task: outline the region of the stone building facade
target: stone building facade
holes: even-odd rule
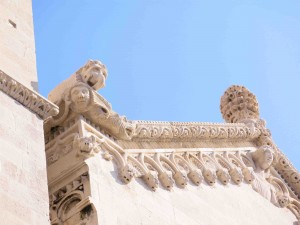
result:
[[[5,1],[0,1],[0,102],[1,106],[0,119],[0,205],[1,212],[0,215],[0,224],[16,225],[19,224],[49,224],[48,195],[45,150],[43,131],[43,120],[58,113],[58,107],[37,93],[37,75],[36,70],[34,37],[32,16],[31,1]]]
[[[24,224],[53,225],[96,225],[100,224],[119,225],[153,224],[158,225],[239,225],[300,225],[300,187],[299,174],[272,139],[270,131],[266,128],[266,122],[260,118],[258,102],[254,94],[242,86],[230,86],[221,98],[220,107],[225,123],[132,121],[114,111],[110,103],[97,92],[106,85],[107,73],[106,66],[99,61],[91,60],[50,92],[47,100],[37,93],[37,82],[31,6],[29,1],[0,1],[0,55],[4,60],[0,60],[0,96],[1,100],[0,135],[1,148],[0,155],[0,195],[1,219],[8,225]]]

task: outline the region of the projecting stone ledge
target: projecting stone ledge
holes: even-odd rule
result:
[[[49,117],[54,116],[58,114],[58,107],[54,104],[48,100],[46,99],[36,92],[28,88],[11,77],[2,71],[0,69],[0,90],[2,91],[20,103],[43,119],[47,119]]]
[[[270,132],[266,127],[265,121],[259,118],[258,103],[255,96],[244,87],[240,86],[233,86],[229,88],[221,99],[221,110],[223,117],[227,123],[192,123],[145,121],[131,121],[113,111],[109,102],[96,92],[100,88],[104,87],[107,76],[107,70],[101,62],[90,60],[85,66],[81,68],[67,80],[63,82],[49,94],[49,99],[59,106],[59,114],[49,118],[44,122],[50,198],[51,197],[51,210],[54,217],[53,221],[60,221],[69,216],[61,211],[64,207],[69,208],[67,200],[76,194],[76,198],[81,210],[89,205],[93,205],[89,176],[91,168],[89,164],[90,160],[97,157],[101,154],[106,161],[113,161],[120,181],[127,184],[136,179],[141,179],[150,190],[154,191],[161,187],[167,191],[177,187],[183,189],[189,184],[196,186],[202,185],[213,186],[219,184],[228,186],[245,184],[250,185],[253,189],[278,207],[289,208],[300,221],[300,206],[299,199],[300,189],[298,172],[273,142]]]

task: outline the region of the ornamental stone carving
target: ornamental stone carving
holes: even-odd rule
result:
[[[0,90],[2,91],[32,111],[43,119],[47,119],[49,117],[57,115],[59,111],[57,106],[52,103],[46,99],[44,98],[36,92],[26,87],[22,84],[12,78],[0,70]]]
[[[226,122],[235,123],[245,119],[257,119],[259,118],[259,114],[258,103],[256,97],[246,88],[242,86],[234,85],[233,85],[226,90],[224,94],[221,98],[221,102],[220,106],[221,112],[223,117]]]
[[[95,139],[94,136],[86,137],[79,137],[79,136],[77,133],[74,138],[73,144],[73,148],[77,151],[77,155],[79,156],[90,157],[94,155],[100,151],[98,144]]]
[[[221,112],[227,123],[192,123],[145,121],[130,121],[114,112],[109,102],[95,91],[104,87],[108,72],[102,63],[95,61],[89,61],[86,65],[59,86],[49,95],[50,99],[59,105],[60,111],[59,115],[48,118],[45,122],[46,136],[51,136],[47,143],[47,161],[52,170],[57,172],[55,166],[64,164],[59,159],[66,159],[68,155],[78,162],[89,162],[98,159],[96,155],[101,153],[104,159],[116,164],[115,169],[119,180],[125,184],[133,183],[137,179],[141,179],[148,190],[155,191],[160,187],[168,191],[178,188],[183,189],[190,185],[198,186],[204,185],[216,188],[220,185],[250,185],[254,190],[277,206],[290,209],[300,219],[300,204],[293,193],[299,193],[299,177],[297,172],[273,142],[270,131],[265,127],[265,122],[259,118],[258,104],[255,96],[242,86],[233,86],[227,90],[221,100]],[[69,216],[67,209],[76,210],[84,198],[85,191],[81,190],[81,184],[85,177],[81,177],[51,193],[51,201],[53,224],[58,224],[65,219],[64,215]]]
[[[199,138],[214,139],[230,139],[247,138],[252,139],[257,137],[260,135],[260,131],[254,127],[249,128],[243,124],[233,125],[229,124],[205,123],[187,123],[165,122],[161,122],[133,121],[136,125],[135,133],[132,135],[135,140],[141,139],[142,140],[148,139],[149,140],[161,140],[159,141],[168,140],[197,139]]]
[[[57,104],[63,99],[62,97],[65,91],[65,90],[69,89],[73,86],[78,82],[81,82],[86,84],[94,90],[96,91],[104,87],[107,76],[107,70],[104,64],[99,61],[95,60],[90,60],[74,74],[68,79],[64,81],[53,90],[49,93],[48,98],[51,101]]]
[[[95,90],[104,86],[107,75],[107,72],[104,65],[98,61],[89,61],[86,65],[52,91],[49,95],[49,99],[59,105],[61,111],[58,116],[50,118],[45,123],[45,129],[46,133],[60,124],[69,118],[76,115],[82,115],[98,126],[105,130],[109,134],[117,138],[128,140],[131,138],[135,130],[135,125],[132,121],[128,121],[126,117],[118,115],[117,113],[113,111],[111,105],[101,96]]]
[[[269,146],[273,154],[267,152],[262,154],[261,157],[257,158],[254,154],[254,160],[256,160],[256,166],[263,168],[261,169],[268,167],[269,161],[273,161],[273,166],[276,170],[289,185],[296,196],[300,200],[300,177],[299,173],[280,150],[276,145],[272,138],[270,130],[266,128],[266,122],[259,118],[259,114],[258,103],[256,97],[249,90],[242,86],[233,85],[226,90],[224,94],[221,98],[221,102],[220,106],[222,115],[226,122],[235,123],[244,123],[249,129],[253,129],[258,130],[260,134],[256,137],[255,141],[258,147],[268,148],[265,146]]]
[[[92,203],[89,198],[89,177],[88,173],[84,173],[72,181],[61,188],[50,194],[50,219],[52,225],[62,225],[68,223],[74,224],[80,222],[80,224],[85,224],[89,221],[93,220],[94,222],[96,216],[94,207]]]

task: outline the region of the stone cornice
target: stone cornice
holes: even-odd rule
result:
[[[158,141],[171,140],[173,141],[186,139],[188,140],[197,139],[195,140],[202,139],[254,139],[260,136],[260,130],[253,127],[249,127],[242,123],[233,124],[231,123],[213,123],[191,122],[170,122],[148,121],[132,121],[136,126],[135,132],[133,136],[133,140],[153,140]]]
[[[28,88],[8,75],[2,71],[0,69],[0,90],[2,91],[20,103],[43,119],[45,119],[51,116],[53,116],[57,115],[59,111],[57,106],[46,99],[36,92]]]

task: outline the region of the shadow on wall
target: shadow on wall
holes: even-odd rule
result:
[[[31,87],[32,87],[34,91],[39,92],[38,89],[38,82],[32,81],[31,82]]]

